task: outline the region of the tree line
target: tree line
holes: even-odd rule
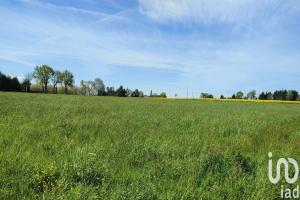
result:
[[[124,88],[122,85],[117,88],[106,86],[100,78],[97,78],[91,81],[81,81],[79,86],[74,86],[75,80],[73,73],[67,70],[61,71],[53,69],[50,65],[43,65],[39,66],[36,66],[33,72],[26,75],[21,83],[17,77],[10,78],[12,77],[5,75],[0,72],[0,91],[28,92],[34,92],[51,93],[55,94],[59,93],[59,89],[63,88],[63,94],[75,94],[89,96],[106,96],[129,97],[142,97],[146,96],[142,91],[138,89],[132,90],[128,88]],[[154,93],[154,95],[151,90],[150,97],[167,97],[165,92],[158,94]],[[33,79],[36,80],[36,85],[31,84]],[[73,91],[69,92],[70,88]],[[50,86],[51,88],[49,92]]]
[[[139,89],[132,90],[128,88],[124,88],[122,85],[117,88],[106,86],[100,78],[96,78],[91,81],[81,81],[79,86],[74,86],[75,81],[73,73],[67,70],[62,71],[56,70],[47,65],[43,65],[39,66],[36,66],[33,72],[26,75],[21,83],[17,77],[11,77],[0,72],[0,91],[29,92],[38,92],[49,93],[49,85],[53,94],[58,94],[59,85],[63,94],[75,94],[89,96],[106,96],[129,97],[142,97],[147,96]],[[295,101],[300,100],[299,91],[282,89],[271,92],[272,91],[261,92],[258,96],[256,90],[252,90],[245,94],[241,91],[236,92],[228,98],[221,94],[220,99],[249,99],[253,100],[257,99],[262,100],[282,100]],[[158,93],[153,93],[151,89],[149,97],[155,97],[166,98],[167,96],[165,92]],[[199,98],[215,98],[211,93],[201,93]],[[32,79],[36,80],[37,85],[32,84]],[[68,91],[72,88],[72,92]]]
[[[37,82],[41,85],[43,93],[48,93],[48,86],[50,81],[52,82],[53,88],[53,93],[57,93],[57,85],[59,84],[63,85],[65,94],[67,94],[68,90],[68,87],[73,87],[75,81],[74,80],[74,76],[70,71],[66,70],[62,72],[55,70],[51,67],[47,65],[43,65],[41,66],[37,66],[34,70],[32,77],[37,80]]]
[[[0,91],[13,91],[17,92],[18,91],[22,91],[21,85],[17,77],[10,78],[12,77],[8,76],[7,76],[3,74],[0,71]]]
[[[256,90],[252,90],[247,93],[246,95],[241,91],[239,91],[235,93],[231,96],[230,97],[226,97],[223,95],[220,96],[220,99],[246,99],[257,100],[255,99],[264,100],[280,100],[295,101],[299,101],[300,99],[300,97],[298,91],[294,90],[289,90],[283,89],[281,90],[277,90],[273,92],[270,91],[266,92],[261,92],[257,97],[257,93]],[[201,93],[200,96],[200,98],[213,98],[215,97],[211,94],[207,93]]]
[[[108,96],[127,97],[144,97],[144,93],[140,90],[137,89],[133,90],[132,90],[128,88],[124,88],[122,85],[120,86],[116,89],[113,87],[105,87],[105,85],[101,79],[99,78],[97,78],[92,81],[83,81],[83,79],[80,83],[79,89],[79,93],[80,95],[91,96]]]

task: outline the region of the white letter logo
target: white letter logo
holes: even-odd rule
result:
[[[279,182],[280,178],[280,169],[282,164],[284,168],[284,173],[285,179],[287,183],[292,184],[296,182],[298,178],[299,172],[299,168],[297,163],[296,160],[292,159],[293,158],[288,158],[288,160],[281,158],[277,161],[276,168],[276,174],[275,178],[273,178],[272,161],[272,154],[273,153],[269,152],[269,159],[270,157],[268,164],[268,173],[269,179],[271,183],[276,184]],[[291,179],[289,176],[289,163],[290,163],[294,166],[295,172],[294,176]]]

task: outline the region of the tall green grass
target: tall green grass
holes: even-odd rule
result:
[[[280,186],[273,185],[268,181],[267,172],[268,152],[272,151],[274,158],[290,156],[300,161],[300,106],[291,104],[262,104],[242,102],[226,102],[190,100],[172,100],[102,97],[92,97],[34,94],[0,93],[0,199],[157,199],[274,199],[279,197]]]

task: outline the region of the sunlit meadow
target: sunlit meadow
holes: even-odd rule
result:
[[[7,93],[0,93],[0,199],[164,199],[273,199],[278,197],[280,188],[269,183],[267,175],[268,152],[272,150],[274,157],[289,155],[300,160],[300,106],[296,104],[279,104],[265,103],[188,100],[173,100],[102,97],[94,97]]]

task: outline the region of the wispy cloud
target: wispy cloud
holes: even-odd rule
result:
[[[15,63],[21,64],[26,66],[30,66],[31,67],[35,65],[34,63],[18,58],[16,57],[18,56],[6,55],[1,55],[0,58],[0,60],[2,60]]]
[[[32,5],[30,6],[33,6],[45,9],[50,10],[57,12],[58,11],[62,11],[73,12],[79,14],[85,14],[92,15],[100,17],[110,16],[106,14],[106,13],[98,11],[94,11],[86,9],[78,8],[78,7],[62,5],[58,5],[43,1],[35,0],[20,0],[21,2]]]
[[[197,94],[203,91],[228,94],[237,89],[263,89],[273,87],[287,87],[295,85],[296,79],[300,72],[297,68],[299,62],[300,44],[298,37],[300,33],[300,23],[297,19],[300,15],[300,5],[299,1],[288,0],[284,1],[276,0],[272,1],[244,0],[239,1],[223,0],[137,0],[133,6],[126,1],[112,1],[80,0],[73,4],[71,2],[27,0],[19,0],[13,5],[0,4],[0,56],[0,68],[6,70],[9,74],[23,75],[36,65],[45,63],[60,69],[68,68],[74,72],[78,82],[82,79],[89,79],[98,76],[104,78],[107,82],[115,80],[112,84],[130,84],[137,80],[141,89],[161,89],[184,96],[187,85]],[[269,76],[273,77],[271,84],[264,80]],[[129,75],[121,69],[131,69]]]
[[[139,0],[139,7],[141,12],[152,19],[162,22],[172,21],[186,23],[186,21],[192,21],[198,23],[203,23],[203,24],[219,22],[230,23],[247,24],[257,21],[259,19],[260,21],[269,20],[272,16],[281,14],[289,9],[292,10],[298,10],[294,7],[300,4],[293,0],[275,0],[271,1],[265,0],[240,0],[236,1],[232,0],[165,0]]]
[[[122,11],[115,14],[99,14],[98,18],[82,22],[77,18],[80,16],[71,16],[67,13],[75,11],[80,12],[86,15],[98,15],[98,12],[94,12],[75,8],[71,8],[68,6],[57,6],[47,3],[42,3],[37,1],[27,0],[21,0],[24,2],[31,5],[33,10],[44,8],[45,9],[52,9],[56,12],[58,7],[65,12],[64,19],[57,15],[53,21],[51,12],[46,16],[38,17],[41,15],[35,12],[31,15],[24,16],[8,10],[2,10],[2,16],[12,16],[8,19],[1,18],[0,22],[10,25],[11,31],[25,33],[31,33],[34,39],[30,38],[24,38],[20,44],[10,43],[2,47],[2,53],[6,52],[6,57],[18,59],[21,55],[5,51],[6,47],[15,51],[23,51],[36,53],[39,56],[57,58],[58,56],[67,58],[72,56],[84,61],[89,60],[101,61],[101,63],[110,64],[122,64],[130,66],[143,67],[168,68],[165,59],[159,58],[149,52],[147,53],[140,50],[133,41],[137,41],[135,35],[134,30],[127,29],[123,32],[120,28],[117,33],[114,24],[127,22],[127,26],[140,26],[141,24],[122,15],[127,11]],[[23,20],[25,24],[21,23]]]

